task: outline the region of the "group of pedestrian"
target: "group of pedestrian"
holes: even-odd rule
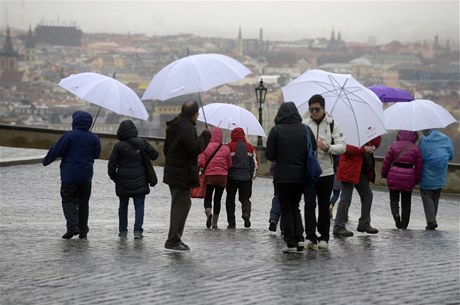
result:
[[[360,147],[346,144],[341,126],[325,110],[325,99],[320,95],[313,95],[309,101],[309,116],[303,120],[294,102],[286,102],[281,105],[275,118],[275,125],[269,133],[265,155],[268,160],[272,161],[271,172],[273,176],[274,195],[270,212],[269,230],[275,231],[279,222],[286,244],[282,252],[297,252],[305,249],[327,249],[330,236],[332,192],[338,190],[340,194],[332,235],[342,237],[352,236],[353,232],[346,228],[353,190],[357,190],[361,203],[361,213],[356,231],[377,234],[379,230],[371,226],[371,210],[373,195],[370,183],[376,180],[374,151],[379,148],[381,141],[380,135]],[[199,186],[198,175],[200,168],[206,167],[205,173],[207,188],[204,203],[207,227],[217,229],[224,189],[227,194],[225,202],[229,229],[236,228],[235,209],[236,193],[241,204],[244,227],[250,228],[252,184],[257,174],[258,162],[255,148],[247,141],[243,128],[232,129],[230,142],[224,145],[222,129],[216,127],[211,130],[206,126],[199,136],[196,130],[199,106],[194,100],[183,103],[180,115],[167,122],[166,135],[163,151],[165,158],[163,182],[169,186],[171,198],[170,222],[168,236],[164,246],[165,251],[183,252],[191,250],[182,240],[185,225],[191,206],[190,189]],[[424,130],[419,141],[417,132],[401,130],[397,133],[396,140],[390,147],[382,165],[381,176],[387,179],[390,197],[390,209],[397,228],[406,229],[409,225],[412,192],[415,186],[419,185],[427,223],[426,230],[434,230],[437,226],[436,218],[441,190],[446,182],[448,161],[453,159],[453,148],[451,140],[439,131]],[[88,112],[78,111],[72,115],[72,130],[68,131],[52,146],[43,160],[45,166],[60,158],[61,190],[62,206],[66,222],[67,231],[61,238],[69,239],[76,235],[86,239],[89,230],[88,223],[89,202],[94,160],[100,157],[101,147],[99,139],[90,129],[92,118]],[[137,128],[130,119],[121,122],[117,132],[118,143],[114,145],[108,163],[108,176],[114,181],[116,194],[119,198],[119,238],[126,238],[128,233],[128,212],[129,198],[133,199],[135,211],[134,239],[143,239],[144,199],[150,191],[144,157],[155,160],[160,154],[148,141],[139,137]],[[314,183],[307,184],[308,156],[309,148],[313,150],[323,173]],[[305,231],[300,209],[302,194],[305,202],[304,209]],[[311,148],[307,146],[307,136],[314,140]],[[318,219],[315,215],[318,206]]]

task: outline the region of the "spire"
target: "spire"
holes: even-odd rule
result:
[[[242,31],[241,26],[240,24],[238,35],[238,39],[242,39]]]
[[[29,31],[27,39],[25,45],[26,48],[31,49],[35,48],[35,39],[32,32],[31,26],[29,26]]]
[[[334,29],[332,29],[331,36],[330,40],[333,41],[335,40],[335,34]]]
[[[7,34],[4,45],[4,51],[5,55],[13,55],[13,56],[17,55],[17,52],[14,50],[12,42],[10,35],[10,31],[8,26],[7,28]]]

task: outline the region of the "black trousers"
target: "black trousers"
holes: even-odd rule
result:
[[[411,202],[412,192],[401,191],[397,190],[389,190],[390,198],[390,206],[393,217],[401,215],[401,228],[406,229],[409,223],[411,211]],[[401,197],[401,214],[399,213],[400,209],[399,205],[400,195]]]
[[[304,242],[302,219],[299,207],[300,202],[305,185],[304,184],[288,183],[276,183],[281,209],[281,222],[283,223],[284,237],[286,244],[290,247],[296,246],[298,242]]]
[[[238,191],[238,198],[242,205],[242,215],[248,215],[250,218],[251,212],[251,203],[250,199],[252,195],[252,180],[246,181],[241,181],[228,178],[227,180],[226,193],[227,191],[226,204],[227,220],[229,225],[235,226],[236,222],[235,217],[235,202],[236,194]]]
[[[88,224],[89,210],[89,200],[91,193],[91,183],[83,184],[70,184],[62,183],[60,192],[62,200],[62,206],[64,214],[66,221],[67,230],[72,231],[77,231],[81,234],[86,234],[89,230]]]

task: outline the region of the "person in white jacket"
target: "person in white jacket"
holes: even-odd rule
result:
[[[325,111],[325,100],[321,95],[317,94],[312,96],[309,100],[309,116],[302,122],[311,128],[317,142],[317,158],[322,170],[322,174],[315,184],[306,187],[304,191],[305,208],[305,215],[306,249],[328,249],[330,223],[329,204],[333,186],[334,178],[334,155],[338,155],[344,153],[346,149],[345,138],[340,124],[334,120],[332,116]],[[318,205],[318,219],[316,219],[315,206]],[[319,237],[315,234],[318,229]]]

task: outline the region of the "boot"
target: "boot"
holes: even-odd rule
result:
[[[207,218],[206,223],[206,227],[209,228],[211,227],[212,217],[212,212],[211,208],[207,208],[206,207],[205,212]]]
[[[217,229],[218,228],[217,224],[219,216],[219,215],[214,214],[212,217],[212,227],[213,229]]]
[[[395,223],[396,228],[401,229],[402,227],[400,215],[396,214],[397,215],[393,215],[393,216]]]

